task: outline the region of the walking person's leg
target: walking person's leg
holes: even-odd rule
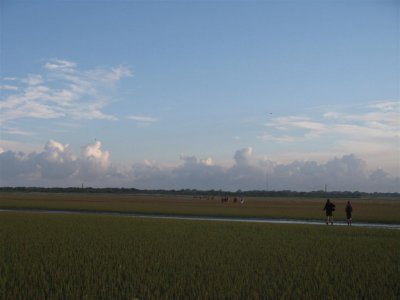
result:
[[[347,218],[347,222],[348,226],[350,226],[352,222],[352,218],[351,213],[347,212],[346,214]]]

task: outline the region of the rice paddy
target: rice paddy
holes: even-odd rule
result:
[[[0,299],[293,299],[400,299],[400,231],[348,227],[270,224],[126,218],[122,216],[72,215],[12,212],[0,212]],[[244,203],[221,203],[220,199],[196,199],[188,196],[84,194],[23,193],[0,193],[0,208],[34,208],[101,211],[115,211],[203,215],[320,219],[324,218],[323,206],[325,199],[264,198],[246,198]],[[399,223],[400,202],[395,199],[353,199],[353,206],[358,220]],[[332,199],[337,205],[337,215],[344,207],[346,199]]]
[[[49,215],[22,213],[0,213],[0,299],[189,299],[285,299],[289,298],[326,299],[398,299],[400,292],[400,231],[351,228],[253,224],[138,219],[104,216]]]

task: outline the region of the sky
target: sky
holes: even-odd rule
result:
[[[2,0],[0,4],[0,186],[70,186],[121,187],[176,189],[182,188],[244,190],[257,189],[306,191],[327,189],[375,192],[400,192],[400,2],[391,0],[261,1],[21,1]]]

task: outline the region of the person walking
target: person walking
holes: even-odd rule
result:
[[[327,199],[325,206],[323,210],[327,211],[326,212],[326,218],[327,216],[326,223],[328,226],[329,222],[333,225],[333,212],[335,209],[335,204],[330,201],[330,199]]]
[[[348,201],[346,206],[345,209],[346,213],[347,221],[348,226],[351,226],[352,224],[352,213],[353,209],[350,201]]]

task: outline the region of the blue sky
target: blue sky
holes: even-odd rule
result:
[[[191,156],[199,166],[217,167],[227,171],[239,164],[235,154],[244,154],[252,167],[264,168],[267,163],[272,174],[278,165],[289,165],[295,161],[312,162],[324,167],[329,161],[353,154],[364,162],[369,177],[378,169],[392,179],[399,176],[399,2],[392,1],[12,1],[1,1],[1,150],[15,154],[14,161],[27,159],[30,153],[63,152],[67,147],[77,165],[87,149],[94,147],[92,157],[106,168],[135,170],[143,166],[157,166],[158,175],[146,183],[148,187],[157,187],[157,176],[169,177],[164,172],[178,169],[188,163]],[[21,178],[38,178],[37,184],[58,185],[58,181],[44,181],[41,175],[21,174],[14,178],[3,171],[3,182],[26,184]],[[135,177],[129,177],[124,170],[113,174],[126,178],[121,184],[135,184]],[[68,176],[72,185],[79,181],[72,172]],[[23,152],[26,158],[15,158],[17,152]],[[94,185],[101,184],[94,179],[86,179]],[[180,186],[176,181],[170,188]],[[111,184],[120,184],[116,178]],[[236,188],[224,182],[227,187]]]

